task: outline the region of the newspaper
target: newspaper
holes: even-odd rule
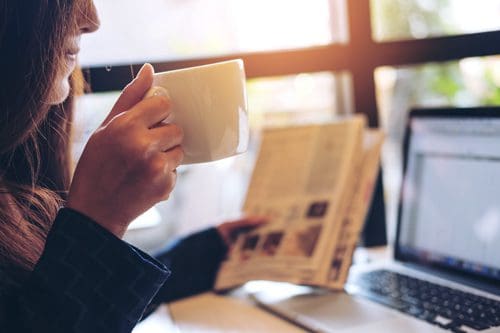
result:
[[[335,123],[271,129],[266,129],[263,133],[261,147],[248,190],[244,207],[245,213],[269,216],[270,224],[240,236],[232,247],[227,258],[222,264],[216,280],[215,289],[227,289],[252,280],[270,280],[321,286],[336,289],[343,287],[351,261],[352,254],[359,237],[371,198],[379,165],[379,158],[383,136],[380,131],[365,129],[365,117],[357,116]]]

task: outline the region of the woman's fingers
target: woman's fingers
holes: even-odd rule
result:
[[[127,116],[132,118],[134,122],[135,121],[139,122],[148,128],[152,128],[157,127],[157,125],[171,115],[171,110],[170,108],[171,104],[169,99],[165,96],[154,96],[145,99],[136,104],[135,107],[130,110]]]
[[[153,68],[146,64],[133,82],[126,87],[113,109],[103,123],[90,138],[78,163],[72,182],[68,197],[67,206],[87,215],[119,237],[122,236],[130,222],[153,205],[169,196],[175,185],[177,175],[175,171],[182,161],[185,154],[180,146],[183,137],[182,130],[175,124],[162,124],[161,122],[171,114],[168,96],[155,95],[144,99],[145,94],[151,87],[153,79]]]
[[[163,176],[160,178],[163,179],[157,187],[158,191],[158,196],[160,200],[167,200],[175,185],[177,176],[176,168],[179,166],[182,161],[183,157],[183,152],[179,145],[166,152],[161,154]]]
[[[265,224],[268,223],[269,219],[268,217],[262,216],[256,216],[250,215],[244,217],[237,220],[229,221],[226,223],[230,223],[233,230],[236,230],[240,228],[251,229]]]
[[[184,157],[184,153],[181,147],[177,146],[163,153],[165,162],[165,167],[168,172],[174,172],[177,167],[181,164]]]
[[[218,232],[225,242],[228,245],[232,244],[237,238],[241,233],[245,233],[269,222],[268,218],[264,216],[246,216],[236,220],[230,221],[220,224],[217,228]]]
[[[173,124],[167,124],[165,125],[158,126],[150,130],[150,132],[154,141],[157,142],[158,149],[161,151],[167,151],[172,148],[178,146],[182,143],[183,137],[183,133],[182,129],[178,126]]]
[[[147,91],[151,88],[153,82],[153,78],[154,70],[152,66],[147,63],[141,69],[134,80],[127,85],[122,92],[119,98],[110,112],[102,124],[102,125],[106,125],[109,121],[119,114],[129,110],[142,100]]]

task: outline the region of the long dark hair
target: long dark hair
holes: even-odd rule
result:
[[[32,269],[43,250],[47,233],[58,208],[65,198],[69,184],[69,142],[72,113],[72,98],[57,106],[50,106],[47,102],[64,54],[64,45],[68,35],[76,25],[73,0],[0,0],[0,7],[0,115],[0,268],[11,267],[28,272]],[[71,80],[73,89],[77,81],[73,76]]]

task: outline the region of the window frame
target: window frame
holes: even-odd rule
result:
[[[367,115],[369,127],[379,127],[379,114],[376,101],[376,91],[374,75],[376,68],[382,66],[392,66],[413,65],[434,62],[442,62],[472,57],[500,55],[500,30],[422,39],[379,42],[373,41],[370,6],[370,0],[360,0],[352,1],[346,0],[349,38],[344,42],[315,47],[265,52],[237,53],[220,56],[158,62],[152,63],[158,72],[200,65],[237,58],[244,59],[246,74],[248,79],[298,74],[302,73],[327,71],[331,72],[350,73],[352,81],[352,97],[355,111]],[[83,68],[83,72],[92,92],[120,91],[129,81],[131,68],[136,73],[143,64],[132,65],[113,66],[113,72],[101,66]],[[338,0],[329,0],[332,7]]]
[[[341,10],[341,14],[346,14],[347,24],[345,36],[341,36],[340,41],[323,46],[264,52],[237,53],[220,56],[157,62],[152,63],[157,71],[164,71],[200,65],[237,58],[244,59],[246,75],[248,79],[290,75],[302,73],[329,72],[340,74],[335,76],[341,84],[336,85],[339,109],[346,113],[351,111],[367,115],[369,127],[379,127],[379,112],[376,97],[375,70],[382,66],[408,66],[435,62],[439,63],[471,57],[500,55],[500,30],[421,39],[390,41],[374,41],[372,32],[370,0],[329,0],[331,13]],[[130,65],[114,66],[112,71],[105,67],[93,67],[83,68],[83,72],[92,92],[120,91],[129,82],[131,70],[136,74],[143,63]],[[364,246],[385,245],[387,242],[382,174],[380,170],[373,201],[361,239]],[[339,33],[339,27],[332,24],[332,31]]]

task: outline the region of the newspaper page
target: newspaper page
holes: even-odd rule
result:
[[[225,289],[239,285],[248,281],[262,279],[314,285],[326,285],[326,274],[318,275],[320,268],[324,267],[325,259],[329,264],[334,248],[333,240],[340,231],[343,215],[346,211],[351,195],[346,200],[345,193],[352,192],[356,169],[361,160],[365,120],[361,115],[335,123],[274,129],[268,129],[263,132],[261,148],[247,193],[244,211],[249,214],[265,215],[271,219],[269,224],[239,237],[219,270],[215,289]]]
[[[384,136],[381,130],[367,130],[364,135],[363,154],[362,160],[358,167],[356,181],[354,185],[355,190],[352,195],[347,210],[341,223],[341,228],[337,234],[337,238],[333,242],[335,246],[329,259],[325,261],[325,266],[319,274],[324,274],[326,270],[326,286],[331,289],[342,290],[347,279],[349,269],[351,265],[354,251],[357,245],[360,234],[363,228],[373,195],[380,163],[380,157]]]

